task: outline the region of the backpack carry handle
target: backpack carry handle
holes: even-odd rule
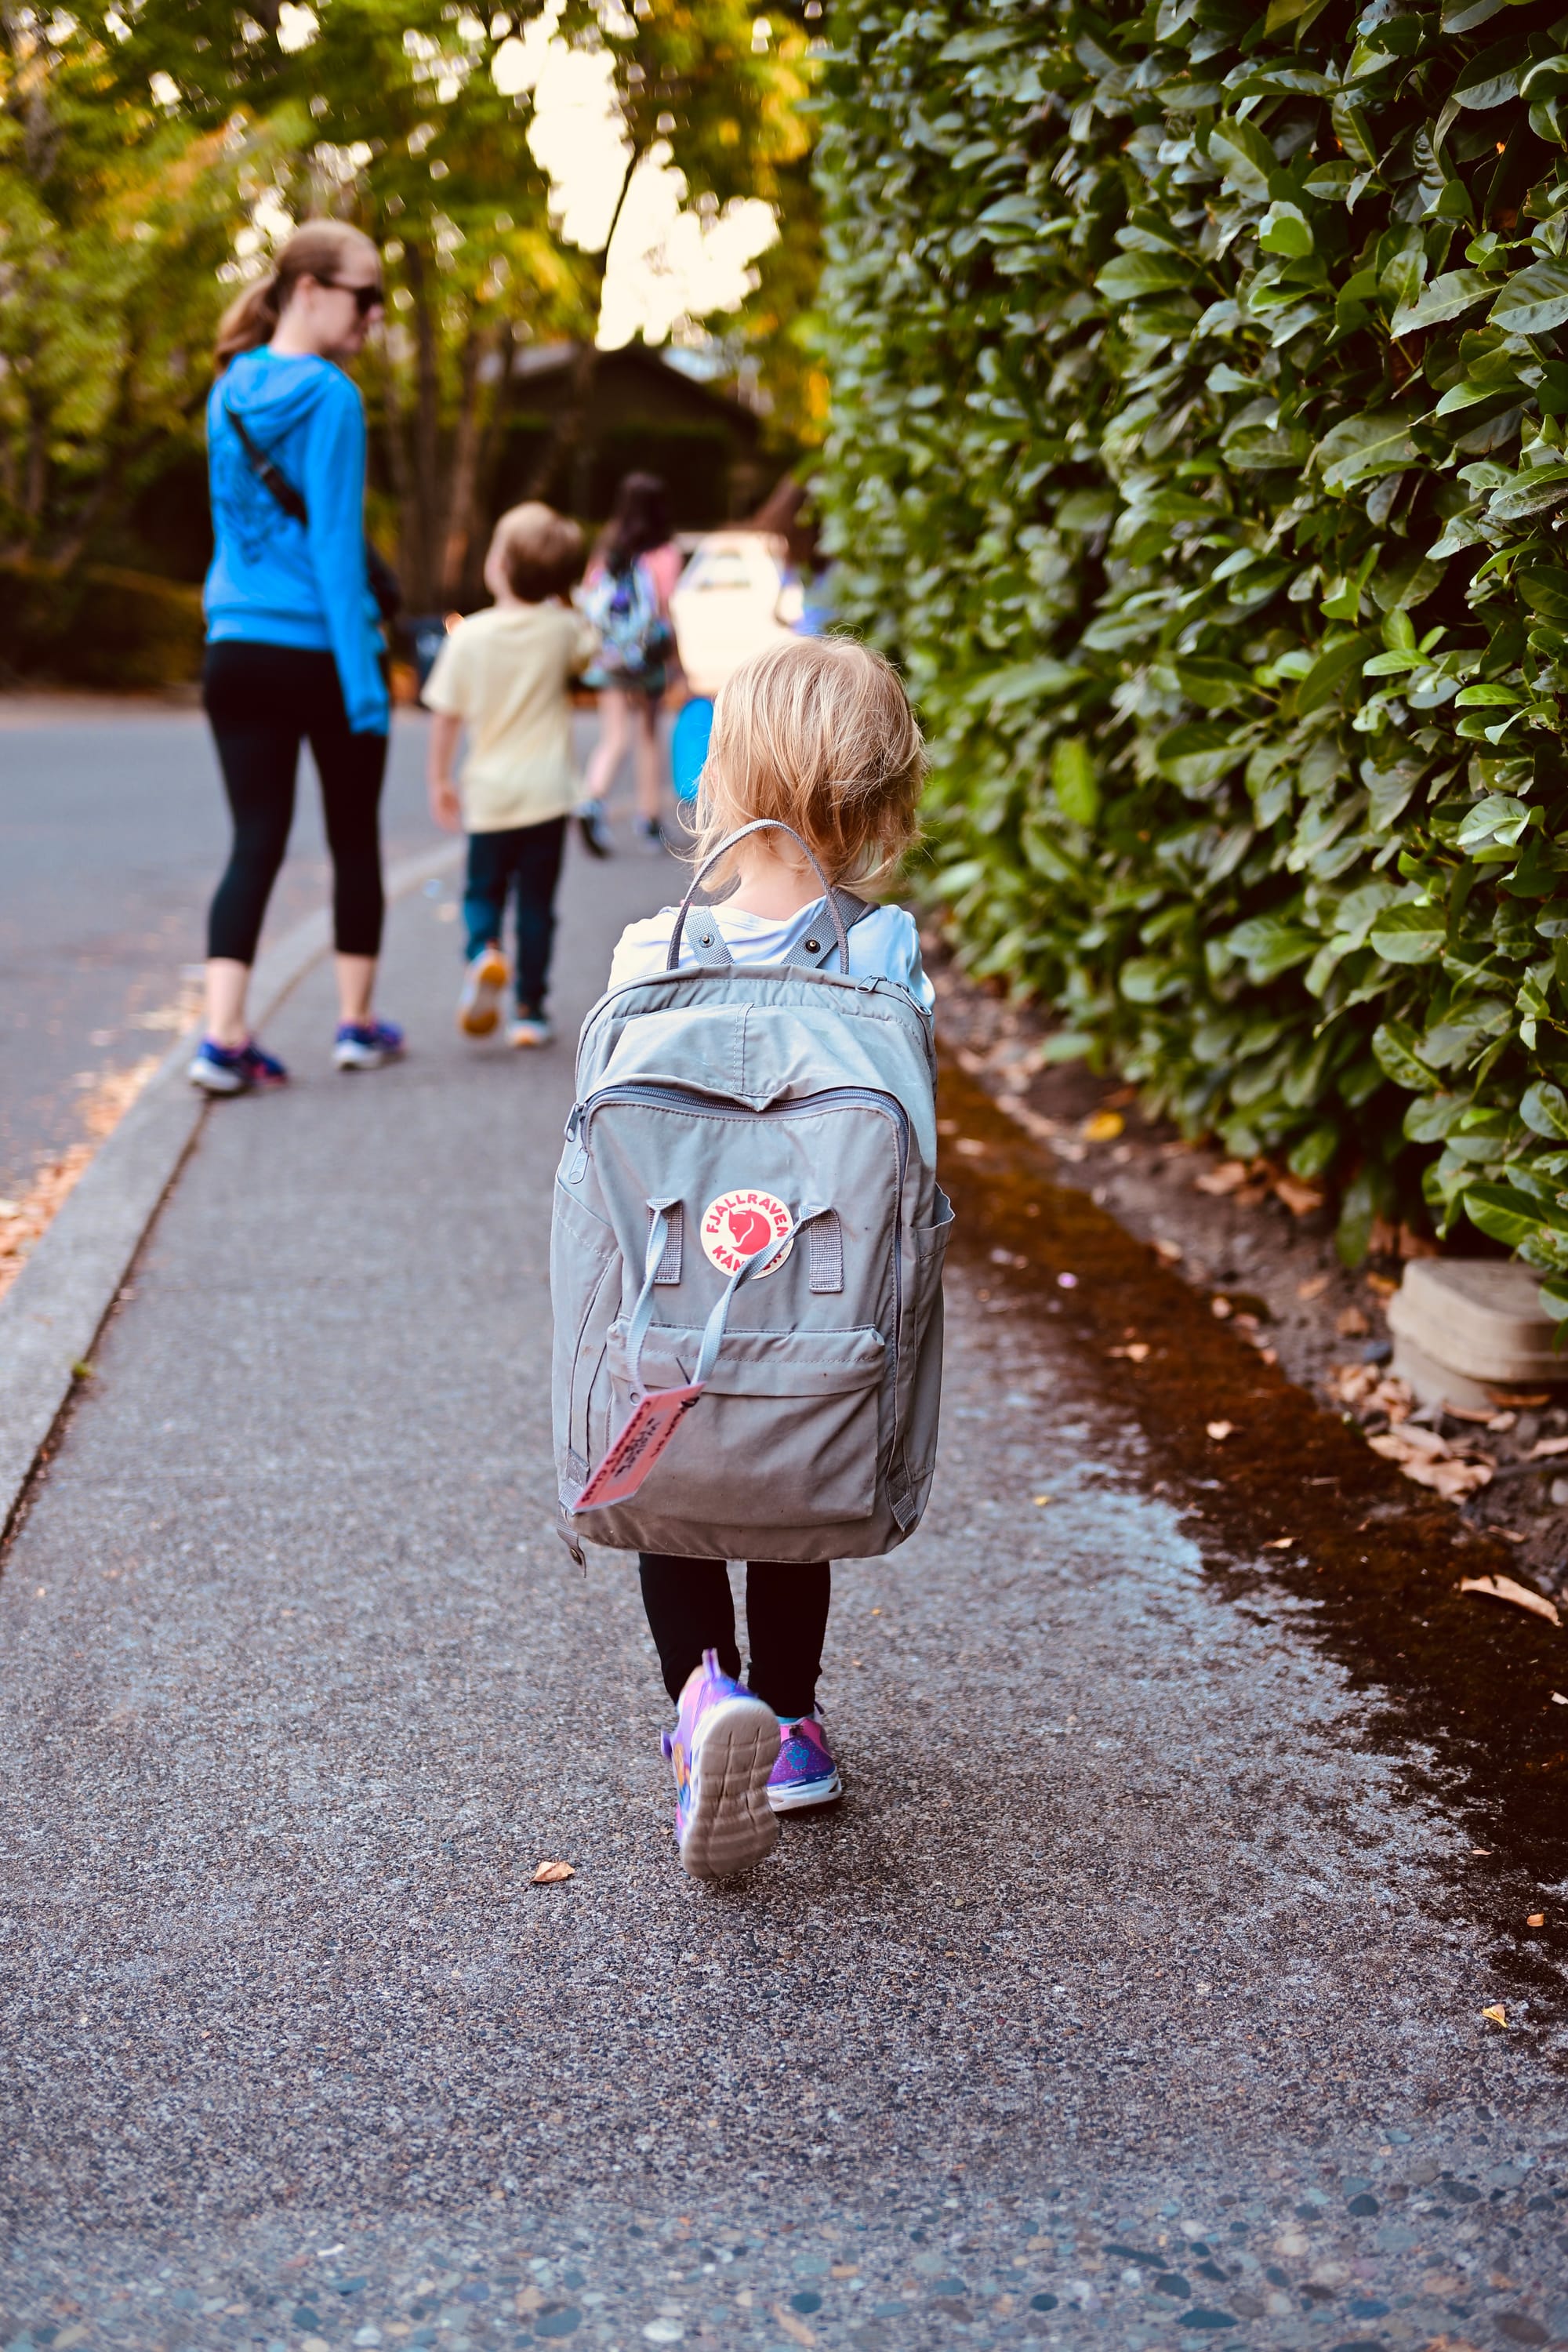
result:
[[[848,976],[849,954],[847,929],[834,890],[815,855],[799,833],[783,821],[761,817],[736,830],[713,850],[696,873],[677,914],[670,939],[667,959],[667,972],[678,969],[684,924],[703,879],[711,866],[745,838],[765,829],[784,830],[797,843],[823,887],[823,891],[837,937],[840,973]]]

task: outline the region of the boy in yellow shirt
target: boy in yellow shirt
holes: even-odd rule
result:
[[[495,1030],[510,971],[501,945],[508,899],[515,903],[515,1011],[509,1041],[518,1048],[546,1045],[552,1036],[545,1009],[555,898],[567,820],[579,797],[571,739],[570,683],[597,650],[597,633],[565,600],[583,569],[584,543],[579,527],[544,505],[531,501],[507,511],[497,523],[483,573],[495,604],[458,622],[448,635],[425,688],[424,699],[435,715],[428,745],[427,781],[432,814],[444,828],[468,835],[464,910],[468,969],[457,1015],[460,1031],[479,1037]],[[468,738],[459,792],[452,772],[463,728]]]

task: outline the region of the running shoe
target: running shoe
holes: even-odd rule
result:
[[[637,819],[637,834],[646,852],[649,854],[663,855],[667,847],[660,821],[658,817],[645,817]]]
[[[288,1081],[286,1066],[248,1038],[241,1047],[228,1049],[211,1038],[204,1038],[186,1073],[192,1084],[215,1096],[233,1096],[261,1088],[281,1086]]]
[[[509,1042],[515,1048],[522,1049],[545,1046],[552,1042],[554,1034],[552,1024],[542,1013],[519,1013],[509,1032]]]
[[[403,1055],[405,1048],[404,1032],[397,1024],[377,1020],[362,1024],[341,1022],[337,1028],[332,1056],[335,1066],[342,1071],[373,1070]]]
[[[489,1035],[499,1024],[500,1001],[510,978],[510,965],[500,948],[492,942],[468,963],[459,1001],[457,1024],[463,1034],[476,1037]]]
[[[807,1716],[780,1722],[780,1749],[768,1780],[767,1801],[776,1813],[837,1803],[843,1791],[843,1783],[820,1720]]]
[[[602,803],[590,799],[580,805],[576,813],[576,819],[584,844],[592,855],[602,859],[613,856],[613,842]]]
[[[676,1729],[663,1736],[663,1750],[673,1765],[677,1796],[675,1832],[680,1860],[690,1875],[718,1879],[743,1871],[764,1857],[777,1842],[777,1824],[767,1801],[768,1778],[779,1754],[779,1720],[763,1701],[720,1669],[716,1652],[709,1650],[682,1689]]]

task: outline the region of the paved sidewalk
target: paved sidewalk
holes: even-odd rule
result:
[[[214,1108],[0,1580],[0,2001],[6,2064],[0,2345],[478,2347],[565,2336],[626,2352],[694,2337],[768,2348],[976,2344],[1540,2345],[1568,2336],[1568,2155],[1550,1986],[1508,2032],[1479,2016],[1500,1994],[1489,1937],[1461,1897],[1467,1844],[1436,1770],[1375,1733],[1380,1695],[1316,1643],[1310,1611],[1219,1572],[1150,1473],[1142,1433],[1043,1318],[999,1313],[1005,1276],[973,1252],[953,1264],[943,1454],[929,1522],[901,1555],[838,1571],[824,1699],[850,1787],[837,1816],[787,1824],[779,1854],[745,1883],[704,1890],[675,1865],[658,1736],[667,1714],[627,1561],[602,1553],[575,1571],[549,1524],[547,1221],[572,1057],[469,1048],[451,1032],[457,945],[432,899],[394,912],[384,999],[416,1045],[402,1068],[353,1080],[329,1072],[330,981],[316,973],[269,1033],[300,1077],[286,1095]],[[568,1038],[599,985],[617,925],[668,896],[675,872],[629,858],[570,867],[557,1012]],[[529,1884],[543,1857],[574,1864],[567,1885]]]

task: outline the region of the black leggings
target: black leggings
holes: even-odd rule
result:
[[[784,1563],[752,1560],[747,1566],[746,1609],[752,1654],[747,1676],[749,1686],[784,1719],[813,1714],[830,1601],[830,1563]],[[722,1560],[643,1553],[640,1557],[642,1595],[668,1692],[678,1702],[683,1684],[708,1649],[716,1650],[722,1671],[739,1678],[741,1667],[727,1566]]]
[[[326,830],[333,865],[334,943],[340,953],[375,957],[380,951],[384,909],[378,814],[387,750],[385,734],[350,733],[334,657],[328,652],[262,644],[224,642],[208,646],[204,666],[204,702],[214,734],[234,824],[231,856],[210,908],[208,956],[252,964],[270,891],[283,860],[291,827],[300,744],[308,737],[321,782]]]

